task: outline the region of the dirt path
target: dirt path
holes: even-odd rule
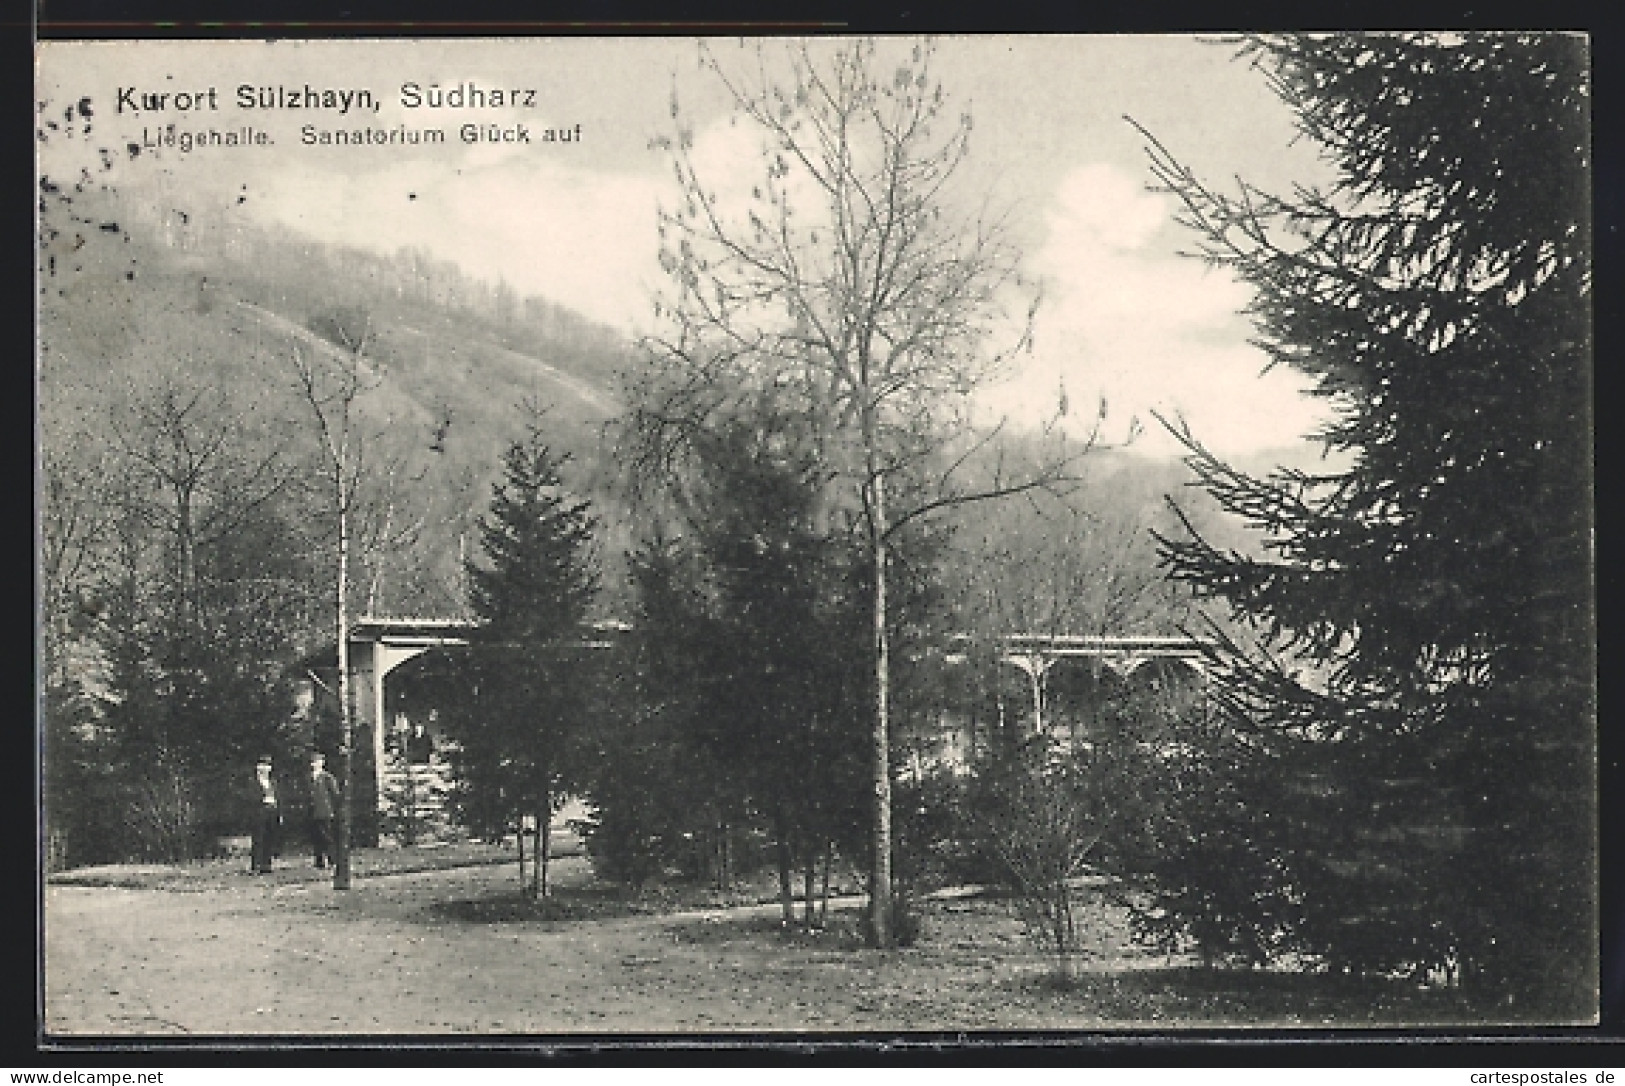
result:
[[[837,935],[786,943],[773,930],[772,908],[592,921],[476,923],[446,919],[434,904],[510,893],[514,875],[508,868],[484,867],[371,878],[340,895],[324,882],[272,885],[246,879],[225,889],[196,892],[53,885],[46,890],[46,1024],[51,1034],[472,1034],[745,1030],[783,1031],[1030,1028],[1100,1025],[1101,1013],[1087,1001],[1047,993],[1025,982],[1042,969],[1011,928],[995,946],[945,937],[928,947],[885,954],[836,944]],[[562,881],[587,878],[585,861],[563,860],[556,869]]]

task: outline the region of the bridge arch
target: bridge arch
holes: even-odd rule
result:
[[[1011,634],[997,639],[1001,659],[1021,670],[1028,677],[1032,702],[1032,722],[1036,731],[1044,730],[1046,705],[1052,674],[1057,666],[1071,661],[1090,662],[1089,676],[1098,683],[1113,675],[1130,688],[1166,682],[1168,674],[1186,674],[1205,679],[1206,656],[1212,645],[1204,639],[1182,636],[1128,636]]]
[[[352,738],[357,752],[364,750],[365,771],[356,776],[358,823],[358,840],[376,842],[378,818],[385,805],[387,768],[386,743],[394,719],[388,678],[400,668],[435,651],[467,650],[479,625],[467,619],[363,616],[352,623],[349,640],[356,735]],[[631,627],[624,622],[608,621],[586,625],[576,646],[592,650],[609,649]]]

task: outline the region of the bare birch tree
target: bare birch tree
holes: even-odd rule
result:
[[[675,135],[660,144],[671,156],[681,197],[661,218],[661,255],[674,292],[659,303],[667,332],[649,341],[650,367],[633,390],[636,469],[645,477],[669,481],[681,466],[688,440],[716,416],[766,399],[793,406],[811,420],[829,468],[828,514],[856,511],[872,563],[874,692],[873,721],[873,836],[869,911],[876,945],[891,945],[891,861],[889,736],[891,709],[888,566],[899,531],[918,519],[958,505],[1065,482],[1078,454],[1056,428],[1049,457],[970,483],[961,469],[996,443],[1000,429],[972,429],[968,396],[1028,345],[1037,292],[1022,280],[1000,216],[957,198],[954,182],[969,149],[970,116],[951,113],[949,99],[930,73],[931,44],[855,42],[758,44],[743,65],[725,65],[704,45],[699,60],[726,91],[738,121],[761,139],[754,184],[711,176],[674,95]]]
[[[322,477],[336,525],[335,621],[340,712],[340,766],[341,798],[335,847],[333,883],[335,889],[350,889],[354,780],[353,767],[354,711],[348,652],[350,621],[349,598],[353,519],[366,466],[367,439],[357,411],[358,400],[381,380],[365,359],[371,335],[370,324],[355,333],[342,333],[343,350],[315,340],[293,343],[292,358],[298,390],[309,407],[317,431]]]

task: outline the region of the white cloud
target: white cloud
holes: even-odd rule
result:
[[[483,278],[502,278],[523,293],[535,293],[623,330],[640,331],[651,324],[651,295],[665,284],[658,265],[657,208],[674,208],[680,195],[670,174],[619,173],[574,167],[570,145],[520,147],[457,144],[455,132],[470,111],[445,111],[444,126],[454,143],[415,151],[384,168],[356,172],[350,155],[341,169],[312,165],[309,160],[263,181],[260,211],[321,239],[394,253],[401,246],[421,246]],[[743,222],[743,211],[764,174],[761,136],[752,127],[720,119],[697,133],[692,157],[702,183],[719,197],[717,206]],[[809,178],[793,173],[788,181],[803,229],[816,224],[820,205]],[[500,110],[485,110],[492,124],[513,121]]]
[[[1066,174],[1048,210],[1046,239],[1032,257],[1032,268],[1045,282],[1045,303],[1038,316],[1033,356],[1018,376],[982,394],[985,409],[1034,423],[1055,410],[1058,389],[1064,385],[1074,416],[1087,425],[1099,396],[1108,403],[1107,436],[1121,436],[1134,416],[1147,425],[1137,447],[1148,454],[1165,455],[1178,449],[1149,416],[1151,411],[1186,418],[1199,438],[1221,453],[1293,443],[1317,424],[1323,406],[1301,394],[1307,384],[1297,375],[1279,371],[1259,376],[1266,358],[1246,343],[1247,323],[1237,314],[1250,298],[1249,290],[1225,272],[1176,255],[1181,239],[1171,223],[1172,199],[1148,192],[1131,175],[1114,166],[1093,163]]]
[[[1072,170],[1062,182],[1050,213],[1051,239],[1045,255],[1064,253],[1077,246],[1102,246],[1117,250],[1140,249],[1164,223],[1166,198],[1152,195],[1132,178],[1115,167],[1103,164],[1092,164]]]
[[[715,197],[715,207],[738,236],[747,236],[748,212],[754,210],[765,218],[771,215],[767,189],[769,166],[779,149],[760,127],[736,117],[722,116],[696,133],[690,159],[701,186]],[[832,215],[828,198],[808,170],[787,152],[782,156],[783,172],[775,184],[793,215],[793,228],[802,237],[826,229]],[[678,193],[673,185],[669,198],[674,201]]]
[[[650,179],[544,165],[466,172],[449,185],[445,203],[455,238],[448,251],[467,267],[492,269],[523,291],[536,293],[623,329],[639,324],[646,316],[648,288],[656,271],[656,186]]]
[[[695,133],[690,158],[702,183],[717,194],[719,204],[724,207],[738,206],[748,197],[753,186],[759,184],[763,160],[763,134],[754,124],[732,122],[729,117],[722,117],[708,124]]]
[[[382,170],[359,173],[304,168],[267,186],[266,211],[273,217],[326,240],[392,252],[404,246],[421,246],[483,278],[502,278],[522,293],[535,293],[625,330],[643,319],[655,272],[655,212],[658,184],[643,176],[580,169],[532,155],[472,155],[457,167],[427,158],[403,161]]]

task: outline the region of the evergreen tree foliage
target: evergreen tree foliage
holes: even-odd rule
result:
[[[530,422],[526,439],[511,444],[503,456],[503,478],[494,485],[489,514],[480,523],[480,537],[486,563],[468,562],[470,604],[480,624],[483,640],[543,643],[574,635],[585,620],[599,585],[593,545],[597,524],[589,502],[573,497],[564,487],[560,471],[569,458],[552,452],[537,421]]]
[[[701,741],[747,779],[757,809],[771,821],[776,837],[799,870],[809,869],[835,841],[851,856],[861,849],[866,774],[865,707],[872,696],[864,651],[869,620],[862,558],[849,533],[827,531],[820,517],[820,474],[826,469],[807,444],[788,439],[789,427],[781,420],[764,427],[736,423],[714,432],[701,454],[712,482],[697,529],[708,576],[707,588],[718,629],[710,675],[723,677],[705,693],[711,709],[702,719]]]
[[[776,853],[787,920],[794,873],[809,878],[837,851],[848,860],[863,856],[867,774],[866,709],[873,692],[865,650],[870,619],[863,560],[853,520],[829,517],[821,501],[826,466],[806,421],[763,400],[755,411],[719,417],[690,435],[693,456],[666,489],[682,531],[655,535],[632,561],[641,606],[636,634],[638,707],[620,721],[620,751],[598,793],[601,842],[662,841],[668,862],[678,859],[680,840],[703,839],[713,873],[743,872],[754,856],[738,855],[734,833],[748,822],[768,831]],[[643,793],[631,786],[633,778],[650,782]]]
[[[536,418],[523,438],[510,445],[503,458],[503,477],[494,484],[490,511],[480,524],[484,560],[468,562],[470,604],[479,621],[465,679],[472,696],[468,712],[451,714],[446,721],[456,732],[462,808],[487,832],[514,827],[524,815],[534,816],[544,835],[554,810],[579,780],[579,763],[573,744],[585,724],[587,680],[579,644],[599,582],[594,544],[597,523],[589,502],[571,496],[560,475],[567,458],[553,453]],[[546,893],[545,877],[538,871],[536,891]]]
[[[1243,46],[1339,172],[1332,188],[1278,198],[1244,185],[1232,196],[1211,191],[1158,144],[1151,153],[1156,177],[1182,202],[1182,220],[1202,237],[1200,254],[1254,286],[1257,341],[1273,360],[1309,374],[1336,414],[1322,435],[1336,465],[1319,476],[1284,470],[1260,480],[1231,469],[1186,434],[1197,479],[1225,508],[1268,533],[1271,553],[1259,560],[1212,548],[1196,533],[1162,542],[1170,574],[1225,604],[1260,634],[1256,647],[1230,642],[1216,663],[1215,702],[1228,715],[1187,777],[1183,820],[1172,822],[1159,870],[1161,918],[1219,950],[1260,958],[1294,950],[1349,969],[1450,968],[1532,1013],[1579,1017],[1595,1012],[1596,890],[1589,376],[1590,351],[1589,90],[1584,40],[1559,34],[1268,36]]]
[[[688,548],[657,534],[632,555],[630,565],[639,601],[630,668],[609,691],[622,697],[596,738],[590,796],[595,810],[586,841],[598,876],[637,885],[670,869],[726,886],[740,869],[754,866],[751,857],[739,855],[740,835],[751,823],[748,788],[701,739],[707,709],[698,678],[701,668],[712,663],[714,627],[694,588],[699,582],[698,564]]]

